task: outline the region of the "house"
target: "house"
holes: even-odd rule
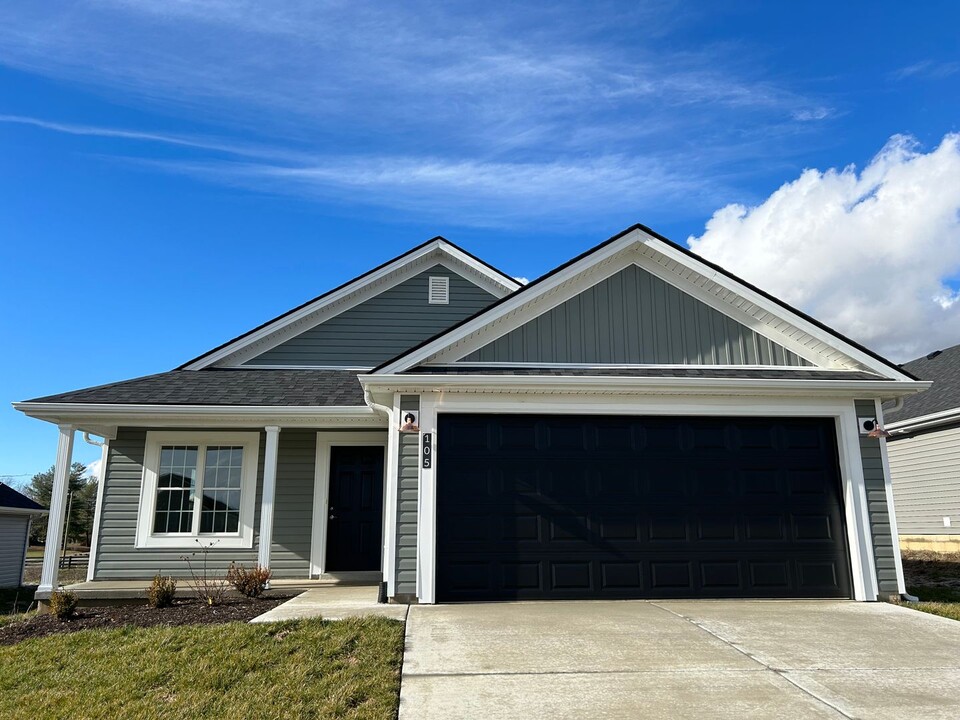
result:
[[[910,373],[933,383],[932,388],[923,394],[904,398],[901,406],[886,411],[887,429],[891,434],[887,442],[893,489],[898,513],[901,547],[906,549],[950,551],[960,552],[960,344],[941,351],[936,351],[902,365]]]
[[[155,573],[185,575],[184,555],[205,543],[212,568],[223,569],[232,561],[269,566],[277,578],[325,578],[343,574],[380,583],[389,599],[424,603],[511,599],[718,597],[838,597],[868,600],[904,592],[890,482],[880,441],[868,436],[860,421],[882,415],[880,404],[927,388],[910,373],[642,225],[633,226],[525,286],[441,237],[428,242],[166,373],[15,403],[17,410],[60,427],[51,528],[61,523],[74,434],[79,430],[106,438],[90,580],[147,580]],[[46,593],[57,584],[56,563],[47,557],[40,590]]]
[[[33,518],[46,514],[47,510],[37,503],[4,483],[0,481],[0,588],[15,588],[23,584],[23,574],[27,550],[29,546],[30,531]]]

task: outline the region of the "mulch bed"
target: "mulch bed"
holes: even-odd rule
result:
[[[170,607],[159,609],[144,605],[123,605],[100,607],[79,607],[71,620],[60,620],[51,614],[35,614],[24,620],[0,626],[0,645],[11,645],[27,639],[92,629],[114,629],[126,626],[140,627],[215,624],[234,622],[246,622],[286,601],[289,597],[270,596],[262,599],[232,598],[225,599],[221,605],[211,607],[195,599],[179,599]]]
[[[933,586],[960,589],[960,553],[938,553],[930,551],[905,551],[902,554],[904,573],[907,586]]]

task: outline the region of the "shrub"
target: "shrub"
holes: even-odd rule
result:
[[[240,593],[251,598],[257,598],[264,592],[273,572],[268,568],[256,564],[249,570],[232,562],[227,573],[227,580]]]
[[[215,606],[221,604],[228,585],[223,579],[217,577],[212,571],[208,570],[208,558],[210,551],[218,541],[214,541],[205,545],[197,539],[202,559],[202,563],[199,569],[194,568],[189,555],[180,557],[187,563],[191,576],[187,583],[198,598],[208,606]]]
[[[50,611],[60,620],[66,620],[72,618],[75,614],[78,602],[76,594],[68,591],[60,590],[52,591],[49,601]]]
[[[164,608],[172,605],[176,594],[177,583],[174,578],[156,574],[153,579],[151,585],[148,589],[148,599],[149,605],[155,608]]]

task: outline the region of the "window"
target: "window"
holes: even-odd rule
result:
[[[449,278],[442,276],[429,276],[429,283],[428,300],[429,304],[449,304]]]
[[[200,433],[152,432],[147,435],[143,481],[137,532],[137,547],[196,547],[196,540],[215,542],[216,547],[236,548],[252,547],[254,506],[260,433]]]

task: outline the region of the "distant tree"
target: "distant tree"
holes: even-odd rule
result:
[[[85,476],[87,469],[84,464],[76,462],[72,465],[69,480],[69,491],[72,496],[72,502],[67,538],[68,543],[77,542],[90,545],[97,488],[96,480]],[[55,468],[53,466],[48,470],[34,475],[22,492],[45,507],[49,507],[52,495]],[[34,519],[31,529],[31,543],[45,543],[47,532],[47,516],[42,516]]]

